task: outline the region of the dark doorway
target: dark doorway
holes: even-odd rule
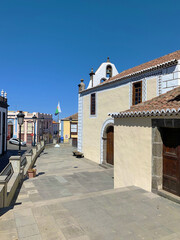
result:
[[[106,162],[109,164],[114,165],[114,128],[113,126],[109,126],[107,129],[107,147]]]
[[[77,138],[72,138],[72,145],[73,147],[77,147]]]
[[[8,129],[7,136],[7,140],[8,140],[13,137],[13,127],[12,123],[8,123]]]
[[[163,140],[163,189],[176,195],[180,196],[180,129],[178,128],[163,128],[162,134]]]
[[[31,134],[27,134],[27,144],[32,145],[33,139],[32,132]],[[23,138],[24,140],[24,136],[23,134]]]

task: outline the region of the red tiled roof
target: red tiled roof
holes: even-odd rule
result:
[[[53,124],[57,124],[59,123],[53,120],[52,124],[53,122]]]
[[[75,114],[74,114],[70,116],[63,119],[61,120],[70,120],[71,117],[73,121],[74,120],[78,120],[78,113],[77,113]]]
[[[180,50],[174,52],[158,58],[142,64],[126,70],[109,79],[105,81],[99,85],[98,86],[106,84],[112,81],[122,79],[129,76],[129,75],[134,74],[147,69],[147,70],[158,65],[175,60],[179,60],[180,58]]]
[[[180,112],[180,87],[178,87],[174,89],[169,91],[168,92],[161,95],[152,99],[141,103],[136,105],[133,105],[129,110],[123,111],[119,113],[114,113],[110,114],[111,116],[116,117],[121,117],[140,116],[147,116],[151,115],[156,116],[154,115],[168,114],[175,113],[176,114]]]

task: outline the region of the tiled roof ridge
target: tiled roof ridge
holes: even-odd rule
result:
[[[89,91],[89,90],[98,88],[99,87],[127,78],[132,76],[133,75],[138,74],[144,71],[149,71],[155,68],[158,68],[165,64],[176,64],[177,60],[179,60],[180,58],[180,50],[178,50],[160,57],[149,61],[133,67],[125,70],[107,80],[91,88],[86,89],[81,92],[84,92]]]
[[[103,83],[102,83],[99,85],[106,84],[106,82],[111,82],[113,80],[119,80],[119,79],[127,77],[131,74],[142,71],[147,69],[147,70],[156,66],[156,65],[160,65],[167,62],[175,60],[179,60],[180,58],[180,50],[177,50],[177,51],[167,54],[158,58],[156,58],[147,62],[141,64],[125,70],[115,76],[114,76]]]
[[[74,120],[78,120],[78,113],[77,113],[70,115],[70,116],[63,119],[61,120],[69,120],[71,117],[73,121]]]
[[[146,101],[140,103],[136,105],[132,105],[135,107],[138,106],[143,105],[143,106],[148,104],[148,103],[156,100],[157,98],[158,100],[163,98],[168,95],[170,95],[172,94],[172,96],[173,96],[175,95],[171,93],[178,92],[176,91],[180,91],[180,86],[179,86],[175,88],[170,90],[167,92],[153,98]]]
[[[52,123],[57,124],[58,124],[58,121],[57,123],[54,119],[52,122]]]

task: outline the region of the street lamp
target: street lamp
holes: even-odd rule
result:
[[[34,141],[33,146],[35,146],[35,126],[37,118],[35,115],[32,117],[34,124]]]
[[[19,127],[19,155],[21,155],[21,127],[24,122],[24,116],[25,116],[22,111],[18,111],[20,112],[17,114],[17,116]]]
[[[41,123],[42,133],[42,141],[43,139],[43,129],[44,117],[42,115],[41,119]]]

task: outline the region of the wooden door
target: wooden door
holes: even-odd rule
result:
[[[180,196],[180,129],[165,128],[163,131],[163,189],[176,195]]]
[[[115,127],[112,126],[108,127],[107,132],[107,149],[106,158],[106,162],[112,165],[114,165],[114,128]]]
[[[33,136],[31,134],[27,134],[27,144],[32,144],[33,140]],[[24,138],[24,137],[23,136],[23,138]]]
[[[72,138],[72,145],[73,147],[77,147],[77,138]]]
[[[7,140],[9,140],[11,137],[11,125],[8,125]]]

